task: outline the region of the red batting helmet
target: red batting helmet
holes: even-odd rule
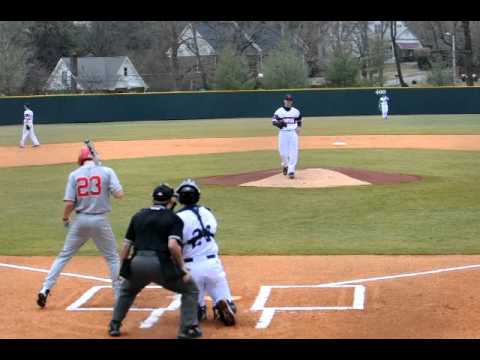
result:
[[[93,157],[88,147],[83,147],[80,152],[78,159],[78,163],[79,165],[83,165],[84,162],[89,159],[93,159]]]

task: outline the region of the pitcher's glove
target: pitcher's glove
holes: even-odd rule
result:
[[[30,130],[30,126],[29,125],[25,125],[26,129],[29,130]]]
[[[284,128],[286,125],[285,121],[282,119],[277,119],[272,122],[274,126],[278,127],[280,129]]]

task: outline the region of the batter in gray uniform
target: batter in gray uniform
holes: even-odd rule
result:
[[[37,303],[41,308],[45,307],[48,295],[55,284],[63,268],[73,256],[89,239],[93,239],[96,246],[107,261],[110,271],[115,298],[117,297],[120,285],[118,276],[120,267],[120,263],[114,235],[106,214],[112,210],[109,198],[110,193],[116,198],[122,198],[124,194],[120,182],[113,169],[95,164],[92,160],[92,155],[87,147],[81,149],[78,161],[80,167],[69,174],[64,197],[65,205],[63,221],[65,226],[69,228],[63,248],[53,264],[38,295]],[[75,210],[76,216],[70,225],[70,215]]]

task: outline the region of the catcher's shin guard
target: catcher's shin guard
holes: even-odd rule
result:
[[[232,308],[228,301],[224,300],[221,300],[217,302],[217,303],[213,308],[214,315],[214,319],[218,319],[218,318],[223,322],[225,326],[231,326],[235,325],[236,321],[235,316],[235,312]]]

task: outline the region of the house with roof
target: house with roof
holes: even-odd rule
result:
[[[255,77],[262,72],[263,62],[265,58],[280,42],[282,37],[280,30],[274,27],[262,27],[250,35],[241,29],[237,22],[233,21],[219,21],[217,22],[200,22],[194,25],[190,23],[185,26],[179,37],[179,45],[176,55],[179,63],[182,68],[184,76],[184,87],[191,89],[196,89],[201,88],[200,69],[199,60],[203,68],[209,79],[212,79],[215,71],[219,55],[225,46],[230,45],[236,47],[237,51],[246,57],[252,77]],[[300,48],[300,39],[294,39],[294,46]],[[167,51],[167,57],[172,57],[172,48]]]
[[[79,91],[86,92],[95,91],[116,92],[145,91],[148,87],[130,60],[127,56],[109,57],[74,57],[62,57],[58,62],[46,83],[45,90],[49,92],[64,91]]]
[[[396,21],[396,44],[398,48],[398,54],[401,62],[414,61],[415,51],[423,48],[422,44],[412,31],[407,26],[403,21]],[[393,46],[390,30],[389,26],[384,35],[384,40],[386,43],[386,54],[387,56],[386,63],[393,63],[394,59]],[[373,36],[382,31],[382,21],[372,21],[369,25],[369,31]]]

